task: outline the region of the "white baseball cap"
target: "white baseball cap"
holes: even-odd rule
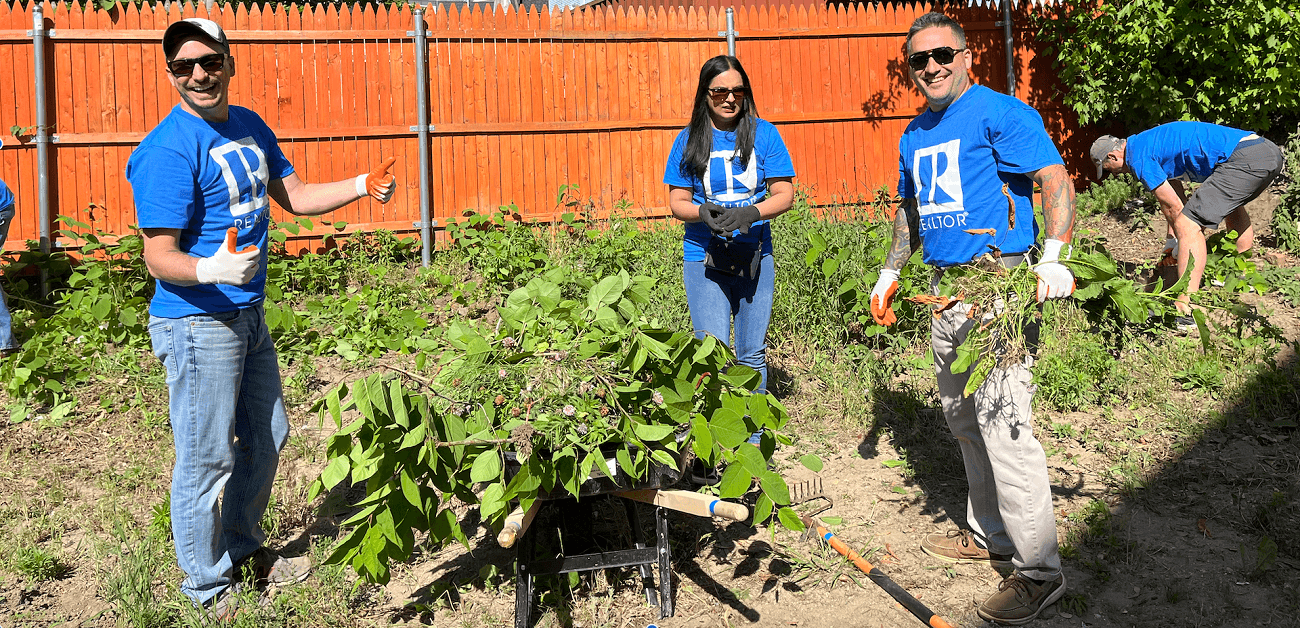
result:
[[[175,52],[184,41],[196,37],[206,39],[218,45],[228,53],[229,45],[226,35],[220,26],[212,21],[200,18],[188,18],[171,24],[166,30],[162,42],[165,55],[168,60],[172,59]]]

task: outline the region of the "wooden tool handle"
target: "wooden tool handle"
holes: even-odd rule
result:
[[[619,492],[615,494],[623,497],[698,516],[715,516],[736,521],[744,521],[748,519],[749,511],[744,505],[723,501],[712,496],[690,491],[676,490],[659,490],[643,489]]]
[[[521,507],[517,507],[507,517],[503,529],[498,536],[498,543],[503,548],[511,548],[519,537],[523,535],[533,520],[542,502],[536,500],[526,513]]]
[[[736,521],[746,521],[749,517],[749,511],[747,507],[741,504],[719,500],[715,500],[712,505],[712,514],[715,516]]]

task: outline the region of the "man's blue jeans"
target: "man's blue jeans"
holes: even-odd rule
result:
[[[12,333],[12,321],[3,289],[0,289],[0,350],[14,349],[19,346]],[[0,209],[0,247],[2,247],[7,237],[15,212],[15,206],[11,204],[4,208]]]
[[[236,311],[171,319],[151,317],[149,328],[155,353],[164,365],[169,389],[169,408],[176,452],[171,491],[172,528],[179,566],[188,575],[180,590],[199,604],[205,604],[231,584],[234,564],[260,547],[266,537],[259,524],[269,500],[280,453],[287,440],[288,430],[277,358],[261,304]]]
[[[757,391],[766,391],[767,376],[766,353],[766,335],[770,321],[773,302],[775,273],[773,256],[765,255],[761,260],[758,276],[752,280],[705,268],[703,261],[684,263],[684,282],[689,310],[696,336],[702,339],[705,332],[725,342],[731,339],[734,316],[735,341],[733,345],[738,363],[755,369],[762,375]]]

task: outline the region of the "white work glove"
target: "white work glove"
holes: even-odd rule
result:
[[[199,259],[196,268],[196,277],[199,284],[243,285],[251,281],[258,272],[260,260],[260,250],[252,244],[240,252],[235,250],[236,245],[237,229],[233,227],[227,231],[224,243],[213,256]]]
[[[369,196],[385,204],[390,201],[396,189],[394,175],[388,173],[388,169],[395,163],[396,157],[389,157],[377,168],[371,172],[357,176],[355,180],[357,196],[362,198]]]
[[[1178,246],[1178,239],[1171,237],[1167,239],[1161,254],[1161,257],[1157,263],[1157,267],[1172,266],[1177,266]]]
[[[1072,294],[1075,288],[1075,280],[1071,271],[1064,265],[1059,262],[1059,254],[1065,243],[1055,239],[1049,239],[1044,242],[1043,253],[1039,262],[1032,268],[1037,276],[1037,299],[1040,304],[1047,299],[1063,298]]]
[[[876,323],[887,327],[896,322],[897,318],[892,309],[892,300],[898,288],[898,282],[900,275],[899,271],[882,267],[879,277],[870,295],[870,308],[873,319]]]

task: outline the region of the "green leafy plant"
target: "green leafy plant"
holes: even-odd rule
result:
[[[39,547],[33,546],[19,548],[14,565],[16,571],[38,582],[44,582],[61,578],[69,572],[71,568],[56,556]]]
[[[902,342],[928,323],[923,310],[903,302],[895,303],[900,319],[886,336],[886,328],[875,323],[870,313],[870,295],[891,244],[893,212],[897,201],[883,185],[871,200],[844,204],[822,210],[828,215],[814,216],[805,203],[783,216],[781,228],[802,232],[804,241],[797,243],[797,251],[802,260],[799,277],[790,277],[784,284],[797,294],[789,301],[802,310],[789,316],[806,322],[810,326],[826,322],[826,327],[804,328],[826,346],[841,345],[848,341]],[[919,250],[904,268],[900,277],[899,295],[928,290],[931,268],[919,262]]]
[[[1116,357],[1116,335],[1122,334],[1122,330],[1103,328],[1091,329],[1081,322],[1076,309],[1056,308],[1056,320],[1049,322],[1047,333],[1042,334],[1042,347],[1034,368],[1034,381],[1037,386],[1035,400],[1059,411],[1074,411],[1092,405],[1108,405],[1118,394],[1118,388],[1125,379],[1122,375],[1122,365]],[[1073,428],[1067,425],[1068,433],[1057,437],[1074,437]]]
[[[1173,374],[1174,381],[1180,383],[1184,389],[1200,389],[1213,392],[1217,390],[1222,386],[1224,377],[1223,369],[1216,358],[1211,356],[1201,356]]]
[[[85,381],[93,375],[95,362],[113,349],[140,349],[147,344],[147,295],[152,284],[142,258],[143,241],[137,232],[115,238],[101,232],[92,232],[88,224],[61,215],[58,220],[68,227],[58,231],[59,235],[81,243],[75,257],[63,251],[47,255],[35,250],[26,252],[4,273],[9,277],[20,277],[28,266],[43,266],[52,278],[51,306],[15,313],[15,329],[29,336],[15,358],[0,365],[0,378],[4,378],[7,393],[15,399],[57,410],[65,418],[70,409],[64,396],[69,386]],[[16,293],[30,293],[26,280],[19,279]]]
[[[1295,268],[1267,267],[1259,271],[1265,282],[1272,287],[1275,292],[1289,302],[1292,307],[1300,307],[1300,279]]]
[[[937,294],[925,293],[907,297],[912,302],[932,306],[936,312],[952,307],[965,308],[967,316],[977,321],[957,350],[957,356],[950,368],[953,373],[970,373],[963,394],[971,395],[996,367],[1007,367],[1022,361],[1033,350],[1026,333],[1031,324],[1053,319],[1061,305],[1050,302],[1040,310],[1037,300],[1037,277],[1028,263],[1006,268],[991,254],[986,253],[971,263],[946,268],[937,285]],[[1147,292],[1120,273],[1116,262],[1099,243],[1083,240],[1063,262],[1071,269],[1077,282],[1072,299],[1083,304],[1095,320],[1115,319],[1143,325],[1153,314],[1161,316],[1169,314],[1177,297],[1185,289],[1190,273],[1185,273],[1179,282],[1165,289]],[[1050,333],[1054,325],[1042,326]]]
[[[35,135],[41,128],[40,125],[33,124],[25,126],[13,125],[10,128],[10,134],[17,138],[28,137]],[[48,125],[45,127],[48,131],[53,129],[53,125]]]
[[[1037,14],[1034,18],[1038,40],[1048,45],[1062,84],[1070,87],[1061,100],[1078,114],[1080,123],[1117,122],[1129,128],[1142,129],[1167,121],[1183,119],[1219,123],[1260,131],[1276,128],[1291,129],[1300,115],[1300,94],[1290,87],[1300,79],[1300,66],[1289,62],[1300,53],[1300,36],[1293,2],[1286,0],[1251,0],[1239,2],[1193,3],[1165,0],[1139,0],[1115,3],[1098,3],[1091,0],[1065,0],[1056,11]]]
[[[1238,252],[1236,244],[1237,231],[1222,231],[1212,235],[1206,239],[1207,250],[1205,270],[1202,281],[1214,285],[1220,285],[1230,292],[1244,292],[1253,291],[1261,293],[1268,291],[1271,287],[1266,276],[1260,272],[1258,265],[1251,259],[1252,253],[1243,254]]]
[[[534,227],[512,218],[518,214],[518,208],[510,204],[489,215],[473,213],[461,220],[449,220],[445,231],[454,245],[457,254],[462,255],[474,270],[491,282],[511,287],[524,284],[549,262],[543,248],[543,244]]]
[[[1284,164],[1280,179],[1285,185],[1270,220],[1270,225],[1276,239],[1277,247],[1293,253],[1300,253],[1300,132],[1291,135],[1283,148]]]
[[[1084,217],[1111,213],[1126,206],[1131,201],[1140,200],[1145,207],[1156,207],[1155,198],[1144,186],[1128,173],[1109,176],[1099,182],[1094,182],[1085,190],[1076,196],[1076,210],[1078,215]]]
[[[767,467],[778,440],[792,442],[780,432],[787,419],[785,408],[771,396],[750,394],[759,377],[753,369],[736,365],[726,344],[708,335],[702,341],[689,332],[664,330],[640,314],[652,282],[623,272],[600,279],[579,300],[564,298],[575,280],[564,269],[554,269],[513,291],[497,310],[501,321],[488,330],[464,321],[446,328],[440,351],[419,353],[416,362],[422,368],[433,357],[438,372],[431,381],[403,372],[404,378],[376,374],[328,393],[318,408],[339,428],[327,445],[329,463],[310,489],[309,500],[345,481],[365,484],[365,496],[353,506],[360,510],[343,523],[352,529],[329,556],[329,563],[350,563],[361,577],[380,583],[389,578],[389,562],[409,557],[417,530],[427,534],[430,545],[467,541],[449,504],[452,497],[478,506],[485,521],[501,522],[515,499],[526,509],[542,492],[578,494],[580,485],[590,476],[645,478],[656,465],[680,470],[688,451],[708,464],[725,465],[719,487],[720,498],[739,497],[757,480],[761,491],[754,509],[755,523],[776,515],[784,526],[801,529],[783,479]],[[763,429],[761,447],[745,444],[750,433]],[[360,417],[345,425],[342,413],[355,409]]]

